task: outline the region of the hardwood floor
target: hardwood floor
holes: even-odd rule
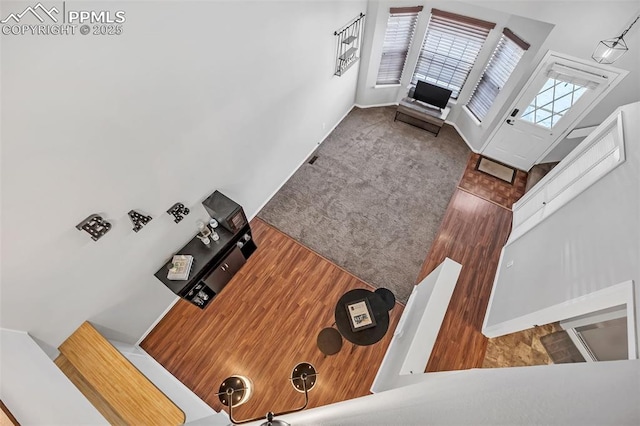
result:
[[[338,354],[326,357],[316,347],[316,338],[322,328],[334,323],[334,307],[341,295],[354,288],[371,288],[366,284],[262,221],[254,218],[251,225],[258,249],[228,285],[206,309],[202,310],[181,300],[173,307],[141,344],[145,350],[202,399],[216,410],[223,408],[215,394],[224,379],[232,375],[245,375],[253,381],[254,393],[249,401],[234,411],[234,417],[241,419],[264,415],[269,411],[279,412],[301,406],[304,400],[303,395],[295,391],[288,380],[293,366],[302,361],[313,363],[319,374],[317,384],[309,395],[309,408],[367,395],[404,307],[398,303],[390,313],[389,330],[382,341],[370,346],[352,346],[347,340]]]
[[[462,190],[458,188],[453,195],[438,233],[418,277],[419,282],[448,257],[462,265],[462,269],[436,342],[426,369],[427,372],[481,368],[488,339],[480,333],[492,287],[501,249],[504,245],[509,234],[512,215],[511,211],[491,202]]]
[[[354,347],[347,341],[337,355],[324,357],[315,344],[319,330],[332,324],[335,302],[347,291],[354,288],[369,288],[365,283],[258,219],[253,219],[252,227],[259,249],[207,309],[202,310],[180,300],[141,344],[143,348],[206,402],[217,410],[223,408],[215,394],[225,377],[237,374],[252,378],[254,386],[253,398],[233,412],[240,419],[263,415],[268,411],[280,411],[301,405],[303,397],[290,386],[288,378],[294,365],[303,361],[312,362],[319,372],[318,383],[310,395],[309,408],[367,395],[403,309],[398,303],[392,311],[389,330],[382,342],[366,347]],[[509,235],[512,212],[495,201],[504,194],[492,198],[491,192],[502,185],[486,179],[474,179],[477,172],[468,166],[461,182],[465,189],[458,188],[453,195],[437,236],[421,269],[417,283],[448,257],[463,265],[459,280],[452,297],[426,371],[444,371],[482,367],[487,341],[481,330],[501,249]],[[524,187],[519,185],[509,190],[506,203],[512,203],[522,195]]]

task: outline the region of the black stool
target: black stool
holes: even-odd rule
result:
[[[379,295],[383,300],[386,306],[389,311],[395,306],[395,302],[396,300],[394,295],[389,289],[385,288],[379,288],[375,290],[375,293]]]
[[[317,345],[320,350],[325,356],[329,355],[333,355],[337,353],[341,350],[342,346],[342,337],[339,331],[333,327],[329,327],[321,330],[317,337]]]

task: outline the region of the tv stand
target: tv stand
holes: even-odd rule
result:
[[[410,124],[428,131],[438,136],[439,132],[443,125],[451,109],[449,106],[442,109],[436,107],[417,100],[410,97],[405,97],[400,102],[397,108],[394,121],[398,120]]]

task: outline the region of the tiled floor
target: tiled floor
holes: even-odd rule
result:
[[[524,194],[524,190],[527,182],[527,173],[517,169],[513,185],[475,169],[480,158],[480,154],[471,154],[468,161],[465,172],[459,184],[459,188],[506,208],[511,209],[512,205]]]
[[[543,365],[553,364],[545,349],[540,341],[541,337],[561,330],[560,326],[556,323],[554,323],[495,338],[489,339],[482,368],[491,368]]]

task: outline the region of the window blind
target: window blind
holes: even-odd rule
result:
[[[477,58],[479,52],[490,31],[495,27],[494,23],[447,12],[436,9],[431,9],[431,16],[425,38],[411,82],[415,84],[421,80],[452,90],[452,98],[457,98]]]
[[[408,52],[414,34],[417,18],[419,13],[424,7],[421,6],[417,7],[393,8],[390,9],[382,52],[382,56],[377,77],[376,84],[380,85],[389,84],[399,84],[405,64]]]
[[[547,72],[547,76],[556,80],[581,86],[592,90],[597,88],[599,84],[606,83],[607,81],[607,77],[602,75],[580,70],[564,65],[556,63],[553,63]]]
[[[503,33],[479,81],[472,94],[467,106],[469,110],[479,121],[483,120],[500,91],[504,86],[526,50],[529,48],[529,44],[523,41],[507,28],[504,28]]]

